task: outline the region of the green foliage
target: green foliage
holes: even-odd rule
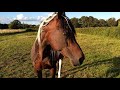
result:
[[[118,25],[116,26],[120,27],[120,19],[117,20]]]
[[[99,25],[100,27],[104,27],[108,26],[108,24],[104,19],[100,19],[99,21]]]
[[[38,31],[30,28],[28,28],[24,31],[29,32],[33,32]]]
[[[81,28],[88,27],[111,27],[119,25],[118,24],[118,23],[115,18],[110,18],[107,20],[94,18],[93,16],[88,16],[90,17],[86,16],[82,16],[81,18],[74,18],[76,17],[72,18],[71,19],[72,22],[75,27],[76,28],[83,27]],[[79,25],[78,23],[79,21]],[[118,20],[119,20],[119,19],[118,18]]]
[[[109,27],[116,26],[117,24],[117,20],[116,22],[115,18],[109,18],[107,21]]]
[[[76,17],[72,18],[71,17],[71,21],[74,27],[79,28],[80,26],[79,21],[78,23],[78,18],[74,18]]]
[[[15,20],[13,21],[9,24],[9,28],[12,29],[18,29],[22,28],[21,22],[19,20]]]
[[[1,24],[0,22],[0,29],[8,29],[8,24]]]
[[[40,25],[31,25],[22,23],[24,24],[21,25],[23,29],[31,29],[38,30],[39,26]]]
[[[87,17],[88,16],[82,16],[79,20],[80,24],[81,22],[81,27],[95,27],[99,26],[99,20],[98,19],[91,16]]]

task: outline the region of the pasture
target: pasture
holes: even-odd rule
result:
[[[120,39],[109,37],[94,35],[87,34],[83,34],[77,31],[77,35],[76,38],[82,49],[85,54],[85,59],[82,65],[80,66],[75,66],[77,67],[72,66],[71,62],[68,58],[64,58],[62,68],[62,74],[61,74],[63,78],[120,78]],[[37,33],[38,32],[22,32],[20,33],[4,34],[0,34],[0,78],[36,78],[36,77],[33,72],[33,68],[32,63],[30,57],[30,51],[33,43],[36,37]],[[43,76],[49,78],[49,74],[48,70],[44,70]]]

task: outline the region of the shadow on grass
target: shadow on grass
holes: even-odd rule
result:
[[[117,77],[119,74],[120,76],[120,57],[114,57],[114,58],[102,60],[103,61],[98,61],[87,64],[84,64],[80,66],[76,66],[76,67],[71,69],[61,73],[65,75],[61,78],[65,78],[69,76],[69,75],[74,76],[74,74],[87,68],[93,67],[104,64],[112,64],[113,66],[108,69],[106,73],[106,78],[110,78]],[[65,74],[66,73],[68,74]]]
[[[108,69],[106,73],[106,77],[111,78],[117,78],[119,76],[120,79],[120,57],[116,57],[112,59],[113,63],[113,66]]]
[[[4,33],[0,33],[0,36],[12,35],[25,33],[30,32],[37,32],[37,30],[29,29],[24,30],[22,31],[21,29],[21,32],[12,32]]]

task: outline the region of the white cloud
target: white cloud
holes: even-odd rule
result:
[[[13,22],[13,19],[9,17],[0,17],[0,23],[5,24],[9,24],[12,20]]]
[[[22,21],[40,21],[46,18],[42,16],[32,17],[27,17],[22,14],[20,14],[16,16],[17,17],[13,19],[15,20],[16,19]]]
[[[48,12],[48,17],[52,15],[53,13],[54,12],[50,12],[49,14]]]
[[[0,17],[0,23],[4,23],[8,24],[14,20],[16,19],[21,21],[21,23],[25,22],[23,23],[30,23],[28,24],[32,23],[31,24],[35,23],[38,24],[47,17],[53,14],[53,12],[49,12],[51,13],[47,13],[46,15],[42,16],[38,16],[32,17],[23,15],[22,13],[17,15],[15,16],[17,17]]]
[[[37,19],[39,21],[41,21],[45,19],[47,17],[42,16],[38,16]]]
[[[25,19],[26,17],[25,18],[23,14],[18,14],[20,15],[17,15],[16,19],[21,20]]]

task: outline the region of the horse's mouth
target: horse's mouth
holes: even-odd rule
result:
[[[81,65],[79,61],[80,60],[71,60],[73,65],[73,66],[77,66]]]

